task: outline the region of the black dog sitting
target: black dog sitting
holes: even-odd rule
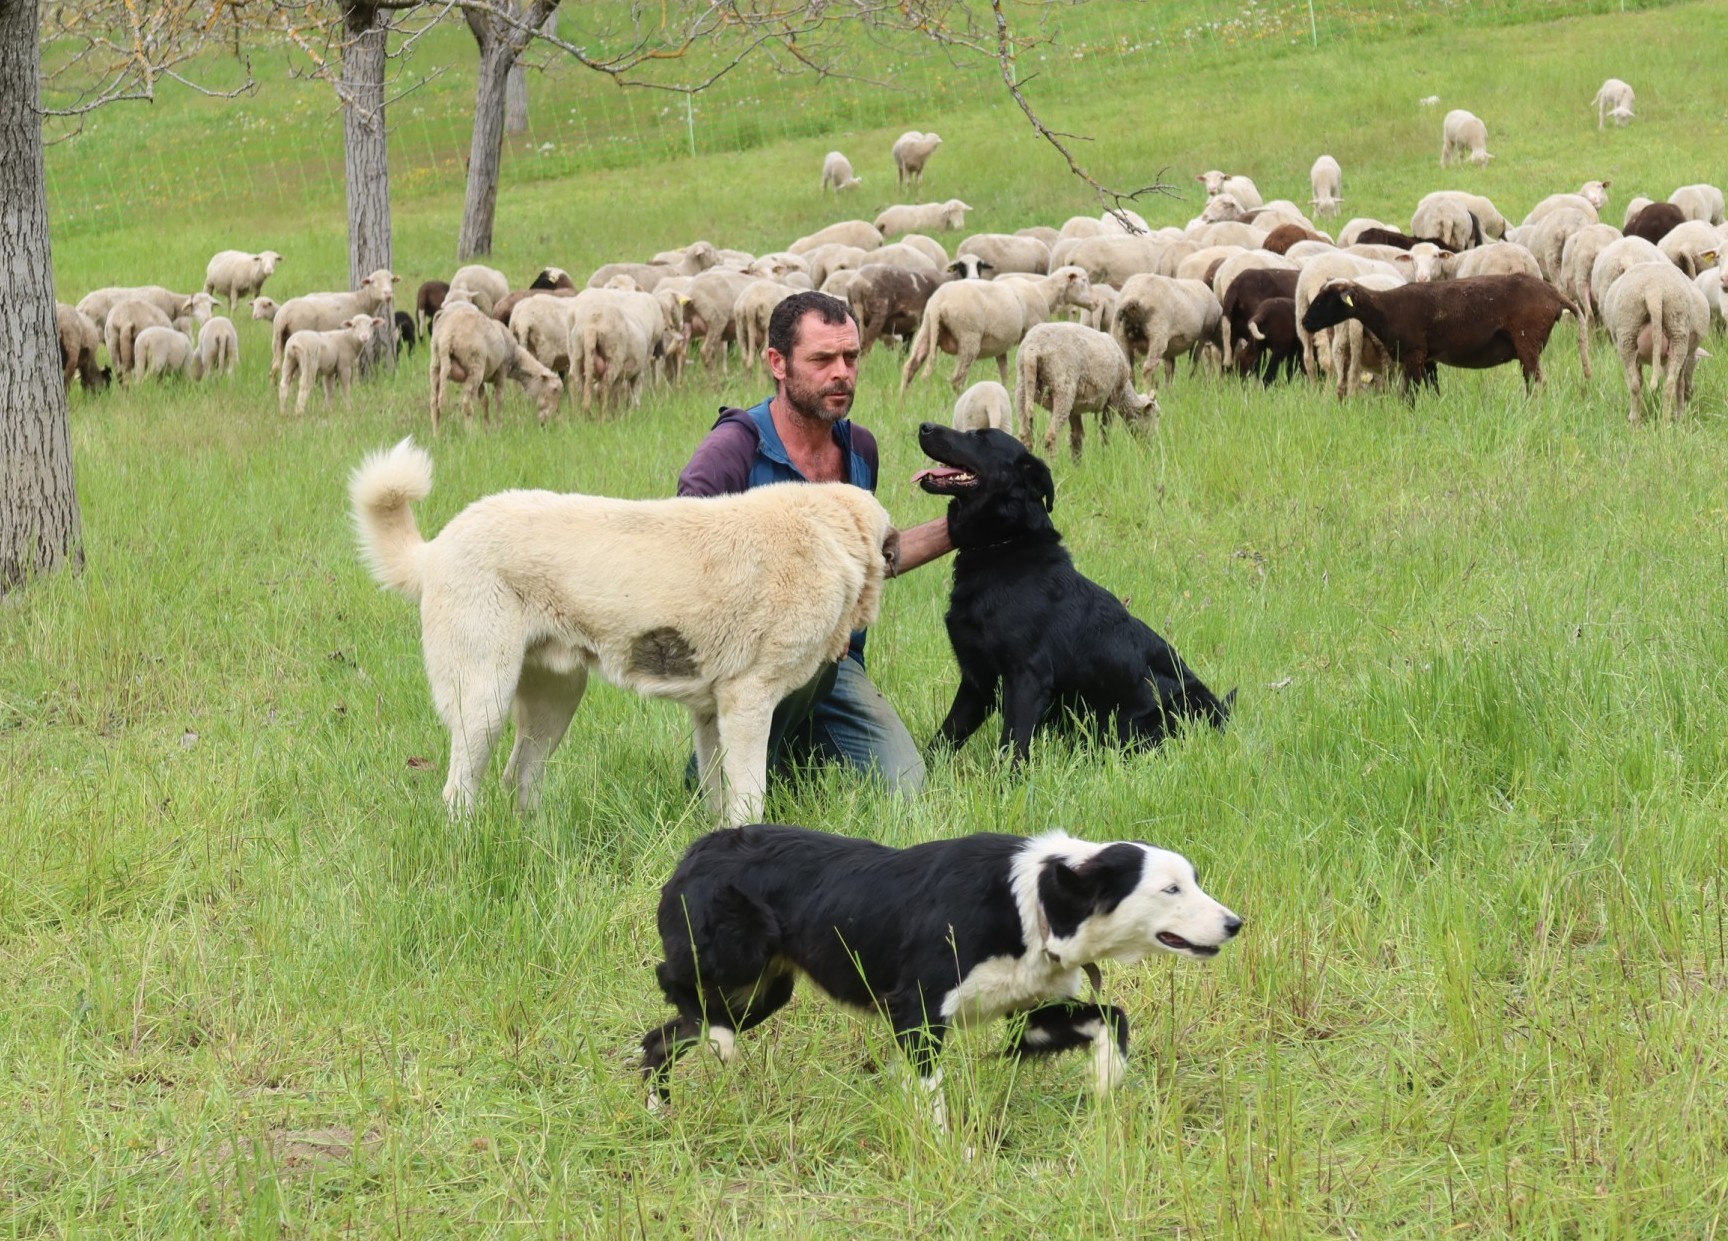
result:
[[[1199,718],[1223,727],[1236,693],[1218,699],[1155,631],[1129,613],[1119,599],[1077,571],[1049,515],[1055,497],[1049,468],[1012,436],[993,429],[965,432],[925,422],[918,433],[923,452],[946,467],[919,472],[915,480],[929,493],[949,496],[949,531],[958,551],[946,624],[962,679],[936,740],[958,747],[980,727],[1000,698],[1003,747],[1011,746],[1016,763],[1026,760],[1034,731],[1044,724],[1062,725],[1073,719],[1092,721],[1099,735],[1132,747],[1157,745],[1180,717]]]

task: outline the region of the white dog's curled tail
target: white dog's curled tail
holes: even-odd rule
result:
[[[432,485],[432,460],[409,436],[389,449],[370,454],[351,475],[349,490],[362,557],[379,584],[417,600],[421,594],[424,543],[410,505],[428,496]]]

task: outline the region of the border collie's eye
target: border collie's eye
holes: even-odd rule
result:
[[[1164,893],[1170,895],[1179,895],[1181,890],[1180,884],[1173,884],[1162,890]]]

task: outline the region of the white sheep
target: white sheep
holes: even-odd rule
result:
[[[955,256],[970,254],[990,264],[997,274],[1016,272],[1047,274],[1051,265],[1050,247],[1038,238],[1014,234],[986,233],[969,236],[956,247]]]
[[[742,355],[752,374],[759,370],[767,343],[769,321],[775,307],[796,291],[780,282],[769,280],[755,280],[745,286],[736,299],[733,314],[736,333]]]
[[[1520,241],[1535,255],[1543,278],[1557,284],[1566,240],[1574,234],[1599,222],[1594,212],[1573,206],[1550,211],[1534,224],[1519,231]]]
[[[859,269],[867,260],[868,252],[858,247],[829,243],[803,255],[807,262],[807,270],[813,285],[820,288],[834,272]]]
[[[189,318],[191,314],[191,295],[177,293],[158,285],[110,287],[91,292],[78,302],[75,308],[90,319],[100,331],[105,333],[109,314],[122,301],[143,301],[156,307],[171,321]]]
[[[1667,201],[1680,208],[1687,220],[1703,221],[1717,226],[1724,223],[1724,192],[1714,185],[1700,183],[1677,188]]]
[[[908,131],[900,136],[893,144],[892,155],[897,171],[898,183],[920,185],[926,164],[943,140],[935,133],[921,133],[917,131]]]
[[[431,421],[436,434],[449,384],[453,380],[462,384],[462,413],[469,416],[474,397],[480,396],[483,418],[488,420],[493,405],[502,417],[504,383],[515,377],[537,405],[542,425],[548,420],[560,401],[563,386],[560,380],[512,337],[507,327],[470,304],[447,304],[434,321],[429,364]]]
[[[1602,248],[1592,265],[1589,279],[1590,295],[1599,311],[1604,305],[1607,293],[1614,283],[1633,265],[1646,262],[1667,261],[1656,245],[1641,237],[1627,236],[1615,241]]]
[[[159,325],[142,328],[133,340],[130,378],[134,382],[173,374],[191,379],[199,379],[198,356],[191,338],[177,328]]]
[[[1340,251],[1314,259],[1302,266],[1294,295],[1294,318],[1305,371],[1310,379],[1319,377],[1319,366],[1314,335],[1302,323],[1313,300],[1328,281],[1334,279],[1350,279],[1371,274],[1393,277],[1401,283],[1405,283],[1405,274],[1394,265]],[[1227,364],[1235,361],[1233,344],[1229,339],[1226,323],[1225,343]]]
[[[744,289],[756,276],[717,268],[705,272],[692,280],[688,293],[689,300],[685,310],[684,336],[687,343],[698,338],[702,339],[702,357],[705,368],[711,371],[718,367],[724,372],[728,367],[727,345],[737,336],[734,315],[737,299]]]
[[[620,386],[627,390],[634,405],[640,402],[641,391],[657,359],[664,361],[669,369],[676,369],[682,361],[683,302],[677,290],[661,289],[652,294],[607,290],[585,292],[579,297],[571,320],[570,345],[572,382],[582,383],[582,407],[587,410],[597,394],[603,405],[609,404]]]
[[[1476,219],[1484,238],[1507,239],[1508,221],[1491,200],[1483,195],[1457,190],[1443,190],[1429,193],[1419,200],[1418,213],[1424,205],[1441,200],[1450,200],[1462,206],[1468,214]]]
[[[1384,380],[1394,364],[1384,344],[1357,319],[1347,319],[1326,331],[1326,354],[1336,386],[1336,397],[1341,400],[1358,395],[1371,383]],[[1355,278],[1353,284],[1376,291],[1386,291],[1405,283],[1401,277],[1380,272],[1374,272]]]
[[[1651,329],[1651,384],[1662,385],[1665,361],[1670,374],[1662,400],[1667,418],[1672,422],[1682,414],[1690,396],[1698,346],[1709,329],[1710,311],[1704,294],[1670,262],[1641,262],[1628,267],[1608,290],[1602,306],[1602,320],[1624,365],[1629,393],[1629,421],[1635,425],[1641,420],[1643,388],[1642,367],[1638,358],[1638,333],[1648,325]]]
[[[1007,385],[1007,353],[1017,345],[1031,328],[1046,321],[1057,307],[1067,303],[1084,307],[1090,304],[1090,282],[1084,270],[1076,266],[1064,266],[1044,277],[1003,281],[959,280],[939,286],[930,297],[902,373],[901,397],[922,367],[938,349],[956,354],[956,366],[951,382],[956,395],[964,389],[971,366],[981,358],[996,358],[1001,382]]]
[[[353,317],[381,315],[393,296],[393,285],[400,279],[387,269],[379,268],[370,273],[354,291],[305,294],[288,300],[279,306],[272,320],[272,378],[281,374],[283,353],[288,339],[293,333],[303,330],[322,331],[336,330]]]
[[[1326,216],[1340,214],[1339,205],[1342,201],[1341,186],[1341,168],[1337,160],[1329,154],[1324,154],[1317,158],[1311,168],[1310,179],[1313,196],[1310,201],[1317,215]]]
[[[472,294],[473,303],[484,313],[490,314],[495,304],[509,294],[510,288],[507,277],[495,268],[480,264],[471,264],[459,268],[449,280],[450,291],[467,290]]]
[[[1590,276],[1595,260],[1604,248],[1621,238],[1622,232],[1614,226],[1600,222],[1574,232],[1566,238],[1562,251],[1557,287],[1578,305],[1581,317],[1588,323],[1594,319],[1598,308],[1591,293]]]
[[[1617,125],[1622,125],[1633,116],[1635,97],[1633,88],[1622,80],[1612,77],[1605,80],[1592,101],[1598,110],[1599,130],[1605,128],[1605,120],[1610,117],[1616,120]]]
[[[285,414],[290,391],[297,378],[300,385],[294,413],[303,417],[313,387],[322,379],[327,407],[332,403],[335,381],[340,380],[345,402],[351,399],[352,383],[360,355],[386,321],[370,314],[355,314],[334,330],[296,330],[285,342],[279,387],[279,414]]]
[[[1340,248],[1348,247],[1355,244],[1362,233],[1371,228],[1392,232],[1403,231],[1378,219],[1369,217],[1353,217],[1338,232],[1337,243]]]
[[[1419,202],[1413,214],[1410,229],[1412,236],[1431,240],[1442,247],[1456,252],[1464,250],[1477,243],[1481,235],[1480,221],[1461,199],[1445,194],[1430,194]]]
[[[822,168],[821,189],[825,191],[831,189],[837,193],[860,186],[863,180],[854,174],[852,166],[844,154],[838,151],[829,151],[825,157]]]
[[[1058,240],[1089,238],[1103,235],[1104,227],[1100,219],[1092,216],[1074,216],[1065,221],[1058,232]]]
[[[237,307],[239,298],[261,294],[264,283],[274,272],[283,257],[270,249],[256,254],[235,250],[217,252],[208,262],[204,292],[212,294],[221,293],[230,307]]]
[[[268,322],[273,321],[279,309],[279,305],[276,300],[268,296],[260,296],[253,299],[250,304],[251,310],[250,318],[256,321],[260,320]]]
[[[1487,150],[1486,125],[1480,118],[1465,109],[1454,109],[1446,114],[1443,123],[1443,137],[1440,161],[1442,167],[1449,167],[1455,157],[1465,159],[1479,167],[1484,167],[1493,157]]]
[[[203,323],[198,333],[197,354],[201,378],[220,373],[232,376],[238,364],[238,335],[232,320],[222,316],[213,316]]]
[[[1454,255],[1443,253],[1436,264],[1433,279],[1461,279],[1489,275],[1527,274],[1539,278],[1545,278],[1539,259],[1531,250],[1516,242],[1494,242]]]
[[[1059,430],[1065,422],[1068,426],[1071,456],[1077,460],[1082,453],[1084,436],[1083,413],[1120,413],[1135,429],[1156,431],[1160,410],[1156,394],[1134,392],[1130,364],[1117,342],[1107,334],[1076,323],[1042,323],[1031,328],[1022,340],[1017,359],[1016,405],[1019,436],[1031,448],[1034,405],[1049,408],[1052,417],[1043,442],[1046,457],[1053,451]]]
[[[576,297],[541,297],[525,299],[512,312],[508,325],[509,332],[518,344],[529,351],[543,366],[562,378],[567,391],[574,392],[572,376],[577,372],[572,343],[572,331],[576,310],[583,300],[603,291],[584,289]]]
[[[1264,201],[1253,181],[1246,176],[1226,173],[1215,169],[1196,175],[1195,179],[1205,186],[1209,198],[1215,198],[1228,192],[1243,208],[1251,210],[1260,207]]]
[[[883,235],[872,222],[861,220],[846,220],[829,225],[812,234],[795,240],[786,248],[793,254],[806,255],[823,245],[836,244],[858,247],[868,252],[879,248],[883,243]]]
[[[970,386],[957,398],[953,413],[952,424],[957,430],[968,431],[990,428],[1014,434],[1014,415],[1011,397],[1006,387],[995,381],[981,381]]]
[[[1101,213],[1099,220],[1103,235],[1143,235],[1152,232],[1151,227],[1147,220],[1137,212],[1125,207]]]
[[[1657,244],[1660,252],[1690,278],[1694,278],[1703,271],[1715,266],[1722,249],[1722,238],[1714,226],[1700,220],[1687,220],[1668,232]]]
[[[1200,351],[1207,346],[1217,349],[1221,361],[1221,305],[1213,290],[1200,280],[1172,278],[1154,274],[1132,276],[1121,288],[1110,332],[1132,367],[1142,347],[1145,353],[1141,375],[1145,385],[1153,386],[1153,365],[1161,365],[1166,386],[1173,378],[1176,358],[1186,352],[1198,362]]]
[[[938,263],[923,247],[895,242],[867,255],[867,262],[898,267],[904,270],[922,271],[930,273],[939,273],[947,264],[946,255]]]
[[[917,232],[910,232],[903,235],[898,245],[911,247],[920,251],[932,262],[939,271],[947,268],[950,258],[944,246],[934,238]],[[879,248],[874,254],[879,255],[891,248],[887,246]],[[868,261],[884,261],[877,257],[873,257]]]
[[[142,299],[127,298],[108,309],[104,331],[104,340],[114,372],[124,381],[129,381],[134,371],[134,346],[137,335],[151,327],[172,328],[174,321],[159,306]]]
[[[945,202],[890,206],[880,213],[874,223],[882,237],[906,233],[924,233],[943,230],[956,231],[964,228],[966,213],[972,209],[960,199],[950,199]]]

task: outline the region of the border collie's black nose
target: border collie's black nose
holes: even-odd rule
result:
[[[1232,916],[1226,920],[1224,926],[1227,937],[1233,937],[1237,935],[1243,925],[1243,921],[1240,917]]]

